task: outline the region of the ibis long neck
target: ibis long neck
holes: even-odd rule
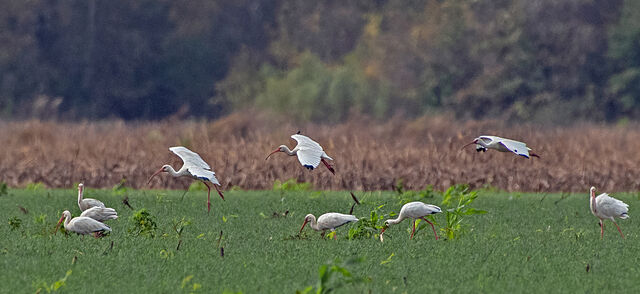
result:
[[[78,204],[80,205],[83,199],[83,191],[84,190],[80,189],[78,191]]]
[[[71,219],[71,215],[69,214],[67,215],[65,215],[65,218],[64,225],[65,228],[66,230],[69,224]]]
[[[287,146],[283,146],[284,151],[283,152],[288,155],[291,156],[293,156],[297,154],[297,148],[295,148],[292,150],[290,150]]]
[[[404,220],[405,217],[403,215],[399,215],[396,219],[390,219],[386,221],[389,225],[394,225],[399,223],[403,220]]]
[[[595,192],[591,192],[590,199],[590,208],[593,214],[594,212],[594,215],[597,211],[596,204]]]
[[[313,215],[311,218],[310,225],[311,228],[317,231],[319,230],[318,224],[316,219]]]
[[[183,166],[180,170],[176,171],[175,170],[173,167],[169,166],[168,165],[168,170],[167,172],[174,177],[186,176],[188,173],[187,169]]]

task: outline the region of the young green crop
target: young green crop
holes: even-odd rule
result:
[[[9,189],[8,194],[0,197],[0,214],[6,217],[0,226],[0,262],[6,270],[0,277],[3,293],[41,292],[63,278],[68,270],[73,270],[58,291],[73,293],[106,293],[123,290],[133,293],[294,293],[312,286],[312,292],[318,291],[319,271],[324,264],[329,271],[334,265],[346,269],[352,276],[365,279],[351,284],[337,267],[323,289],[335,289],[333,293],[436,293],[605,292],[639,292],[637,254],[640,249],[640,232],[634,212],[640,203],[636,193],[613,195],[629,204],[631,218],[619,222],[627,239],[620,239],[614,226],[606,226],[605,240],[600,240],[600,230],[588,207],[587,192],[564,196],[557,194],[514,194],[495,191],[478,191],[471,207],[488,212],[463,218],[466,231],[454,239],[442,238],[436,242],[431,234],[417,233],[412,241],[407,238],[410,225],[386,232],[384,244],[373,236],[348,239],[349,229],[337,228],[337,240],[321,239],[318,233],[299,238],[298,233],[306,213],[347,212],[353,202],[348,192],[304,191],[230,191],[225,194],[225,201],[216,202],[209,216],[203,204],[206,193],[192,193],[182,199],[183,190],[169,191],[128,190],[129,202],[136,210],[130,210],[112,190],[94,190],[91,196],[118,210],[119,219],[107,222],[113,230],[107,237],[97,239],[58,232],[53,236],[53,229],[63,210],[69,209],[74,217],[79,215],[75,189],[34,191]],[[369,218],[376,209],[377,217],[399,211],[401,204],[396,192],[372,192],[367,194],[353,212],[358,218]],[[156,225],[154,238],[128,233],[132,220],[144,208]],[[434,215],[438,229],[446,228],[446,214]],[[442,192],[437,191],[427,202],[442,204]],[[14,230],[7,220],[21,218],[21,226]],[[337,258],[345,262],[357,258],[357,263],[331,263]]]

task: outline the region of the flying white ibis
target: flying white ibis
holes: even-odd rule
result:
[[[220,196],[224,201],[224,197],[219,188],[220,184],[210,166],[196,153],[182,146],[168,148],[168,149],[181,158],[183,162],[183,166],[176,172],[174,168],[169,165],[163,165],[161,169],[156,172],[149,178],[148,183],[149,184],[154,176],[162,172],[166,172],[175,177],[187,176],[193,178],[193,179],[202,181],[208,189],[207,208],[210,212],[210,197],[211,187],[207,182],[212,183]]]
[[[273,153],[282,152],[290,156],[297,155],[298,158],[303,167],[312,170],[318,166],[322,162],[331,173],[335,175],[335,171],[331,165],[325,160],[334,160],[326,154],[323,149],[318,143],[306,136],[302,135],[298,133],[291,136],[298,143],[296,147],[291,150],[285,145],[281,145],[267,156],[265,160],[269,158]]]
[[[103,223],[88,217],[76,217],[72,219],[69,211],[65,210],[62,215],[56,227],[56,233],[64,219],[64,226],[65,230],[76,233],[82,235],[93,233],[100,233],[106,231],[111,231],[111,228]]]
[[[336,228],[351,222],[357,222],[358,220],[355,216],[339,213],[325,213],[316,220],[315,215],[311,214],[306,215],[304,222],[300,230],[299,234],[301,233],[307,223],[310,223],[311,228],[317,231],[322,231],[322,238],[326,232],[326,230],[335,231]],[[334,240],[336,237],[334,234]]]
[[[78,205],[81,211],[84,211],[90,208],[95,207],[99,207],[104,208],[106,207],[103,202],[100,201],[95,199],[89,198],[83,198],[84,185],[81,182],[78,186]]]
[[[590,191],[590,208],[593,215],[599,218],[600,222],[599,222],[601,229],[601,238],[603,238],[604,226],[604,219],[610,219],[616,226],[622,238],[624,238],[624,236],[615,220],[616,217],[623,219],[627,219],[629,217],[628,212],[628,205],[625,203],[619,200],[609,196],[607,193],[602,193],[596,197],[595,194],[596,188],[591,186]]]
[[[87,217],[91,218],[100,222],[103,222],[108,220],[117,219],[117,212],[112,208],[93,207],[91,208],[86,210],[82,212],[80,216],[83,217]]]
[[[413,238],[415,231],[415,225],[416,219],[421,219],[429,223],[432,227],[436,240],[440,239],[439,238],[432,223],[424,217],[428,215],[437,214],[443,211],[437,206],[423,203],[424,202],[415,201],[417,202],[411,202],[406,204],[402,207],[398,216],[396,219],[390,219],[385,221],[384,226],[380,234],[381,241],[383,240],[382,236],[387,228],[391,225],[397,224],[403,221],[404,219],[409,218],[413,219],[412,226],[412,232],[410,238],[411,240]]]
[[[509,139],[499,137],[495,136],[490,136],[482,135],[471,142],[463,146],[462,149],[472,144],[476,144],[476,151],[479,152],[481,151],[486,152],[487,149],[493,149],[502,152],[512,152],[518,155],[528,158],[532,156],[540,158],[540,156],[532,152],[530,148],[527,147],[525,143]]]

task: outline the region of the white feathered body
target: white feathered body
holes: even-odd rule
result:
[[[291,152],[295,152],[300,163],[305,167],[313,169],[318,167],[322,159],[333,160],[332,158],[328,156],[321,146],[320,144],[306,136],[298,134],[295,134],[291,136],[298,144]]]
[[[487,148],[496,150],[502,152],[512,152],[519,155],[529,158],[529,152],[532,148],[527,147],[525,143],[518,141],[504,138],[496,136],[491,136],[483,135],[477,138],[477,149]]]
[[[183,162],[183,166],[175,173],[175,175],[182,176],[188,176],[192,178],[197,180],[208,181],[216,185],[220,186],[219,182],[215,176],[215,172],[211,168],[198,154],[182,146],[168,148],[168,149],[181,158]]]
[[[403,219],[408,218],[415,219],[429,215],[440,213],[442,212],[441,208],[437,206],[423,203],[424,202],[414,201],[416,202],[411,202],[404,205],[401,209],[398,217],[396,221],[390,220],[390,222],[397,223],[401,222]]]
[[[108,220],[117,219],[117,212],[113,208],[91,207],[93,208],[88,209],[81,213],[80,217],[87,217],[91,218],[100,222],[103,222]]]
[[[597,217],[601,219],[609,219],[613,221],[617,216],[617,218],[626,219],[629,217],[628,212],[628,205],[622,201],[615,198],[611,197],[606,193],[602,193],[595,198],[595,210],[593,201],[590,201],[590,206],[592,214]]]
[[[106,207],[104,203],[98,200],[90,198],[83,198],[84,185],[81,182],[78,186],[78,205],[81,211],[84,211],[93,207],[97,207],[104,208]]]
[[[83,235],[92,233],[97,232],[108,231],[112,229],[103,223],[88,217],[82,217],[82,216],[71,219],[71,215],[69,211],[65,211],[63,214],[65,218],[64,226],[65,230],[79,234]]]
[[[310,226],[317,231],[331,230],[332,231],[341,226],[351,222],[356,222],[359,220],[355,216],[346,214],[338,213],[326,213],[317,218],[317,223],[315,219],[310,213],[307,217],[311,216],[312,218]]]

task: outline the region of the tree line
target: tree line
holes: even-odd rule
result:
[[[640,113],[640,2],[627,0],[598,1],[586,0],[427,0],[405,1],[394,0],[312,1],[282,0],[199,0],[183,1],[161,0],[77,0],[63,1],[46,0],[16,1],[2,0],[0,15],[0,117],[7,119],[25,118],[154,120],[169,116],[214,118],[250,107],[288,115],[300,120],[339,123],[355,113],[383,119],[396,115],[411,117],[447,112],[461,119],[495,118],[516,121],[563,123],[585,120],[616,122],[637,118]]]

